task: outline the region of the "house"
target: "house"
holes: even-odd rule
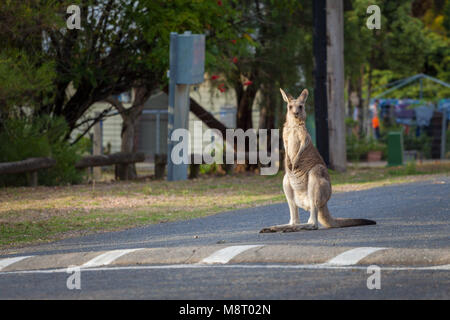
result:
[[[136,134],[137,141],[137,151],[146,153],[146,162],[152,164],[150,167],[153,167],[154,155],[159,153],[163,155],[167,153],[168,96],[164,92],[160,91],[152,95],[146,102],[139,123]],[[207,80],[201,84],[190,87],[190,97],[196,101],[225,125],[229,128],[235,128],[236,124],[236,98],[234,90],[221,90],[213,88],[210,81]],[[112,153],[119,152],[121,148],[121,140],[122,118],[116,111],[112,111],[100,124],[102,135],[102,153]],[[105,102],[97,102],[89,110],[87,116],[92,116],[108,108],[109,104]],[[191,135],[190,145],[193,152],[194,143],[193,139],[201,139],[201,137],[195,137],[193,133],[193,125],[194,121],[201,121],[192,113],[190,113],[189,120],[189,127]],[[118,97],[126,108],[130,107],[133,96],[133,92],[121,94]],[[256,128],[258,124],[259,115],[257,103],[257,99],[255,99],[253,115],[253,123]],[[92,128],[89,133],[92,136],[94,130]],[[203,131],[208,129],[204,124]],[[77,133],[78,132],[74,132],[74,137]]]

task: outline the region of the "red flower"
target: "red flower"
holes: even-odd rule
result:
[[[211,80],[216,80],[220,77],[218,75],[212,75]]]
[[[226,89],[224,86],[226,85],[224,83],[220,83],[218,86],[219,91],[223,93],[224,91],[225,93]]]
[[[217,3],[219,6],[222,6],[222,1],[218,0]]]
[[[236,44],[236,40],[234,39],[233,39],[230,41],[234,44]]]
[[[249,80],[250,81],[246,81],[244,84],[244,86],[248,86],[252,84],[253,82]]]
[[[237,57],[233,57],[232,61],[234,62],[232,63],[237,63],[238,61]]]

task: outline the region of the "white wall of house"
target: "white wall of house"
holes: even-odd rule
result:
[[[211,81],[207,80],[201,84],[190,86],[190,96],[208,111],[230,128],[235,128],[236,112],[236,95],[234,89],[228,88],[224,93],[213,87]],[[122,118],[119,114],[108,117],[102,121],[102,142],[103,150],[107,150],[109,144],[111,153],[120,152],[121,140]],[[161,92],[157,96],[153,96],[145,103],[149,105],[144,108],[153,109],[162,109],[167,110],[167,96]],[[199,152],[202,150],[194,150],[194,145],[201,146],[202,136],[194,136],[194,121],[201,121],[191,112],[189,118],[189,127],[191,135],[190,144],[191,152]],[[107,103],[100,102],[94,104],[88,111],[85,117],[91,117],[109,107]],[[258,93],[253,108],[253,124],[256,129],[259,121],[258,103],[259,98]],[[139,128],[141,133],[146,136],[139,136],[138,139],[156,139],[152,134],[155,128]],[[161,127],[165,125],[165,129],[161,134],[167,136],[167,116],[162,116]],[[149,115],[145,120],[144,125],[155,126],[155,122]],[[164,137],[160,144],[163,153],[166,149],[164,146]],[[128,108],[132,104],[124,102],[124,106]],[[203,132],[209,128],[203,124],[202,126]],[[81,132],[77,131],[72,133],[74,137]],[[148,159],[153,160],[153,154]],[[93,134],[93,128],[89,133]],[[208,142],[203,143],[205,146]],[[142,140],[139,143],[142,145]]]

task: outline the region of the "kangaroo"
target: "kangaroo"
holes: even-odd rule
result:
[[[283,141],[285,149],[285,173],[283,181],[283,189],[289,206],[290,216],[290,224],[274,226],[262,229],[260,233],[275,232],[293,232],[303,230],[317,230],[320,224],[327,228],[335,228],[377,224],[375,221],[363,219],[333,218],[330,214],[327,205],[332,193],[330,178],[327,168],[321,156],[313,144],[305,125],[306,117],[305,105],[308,95],[308,90],[304,89],[299,97],[295,99],[280,89],[283,98],[287,105],[286,121],[283,127]],[[299,207],[311,213],[307,224],[300,224],[298,211]]]

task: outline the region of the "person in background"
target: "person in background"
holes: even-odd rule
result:
[[[380,136],[380,127],[378,115],[378,100],[376,100],[374,106],[372,120],[372,126],[374,131],[374,135],[376,140],[379,140]]]

